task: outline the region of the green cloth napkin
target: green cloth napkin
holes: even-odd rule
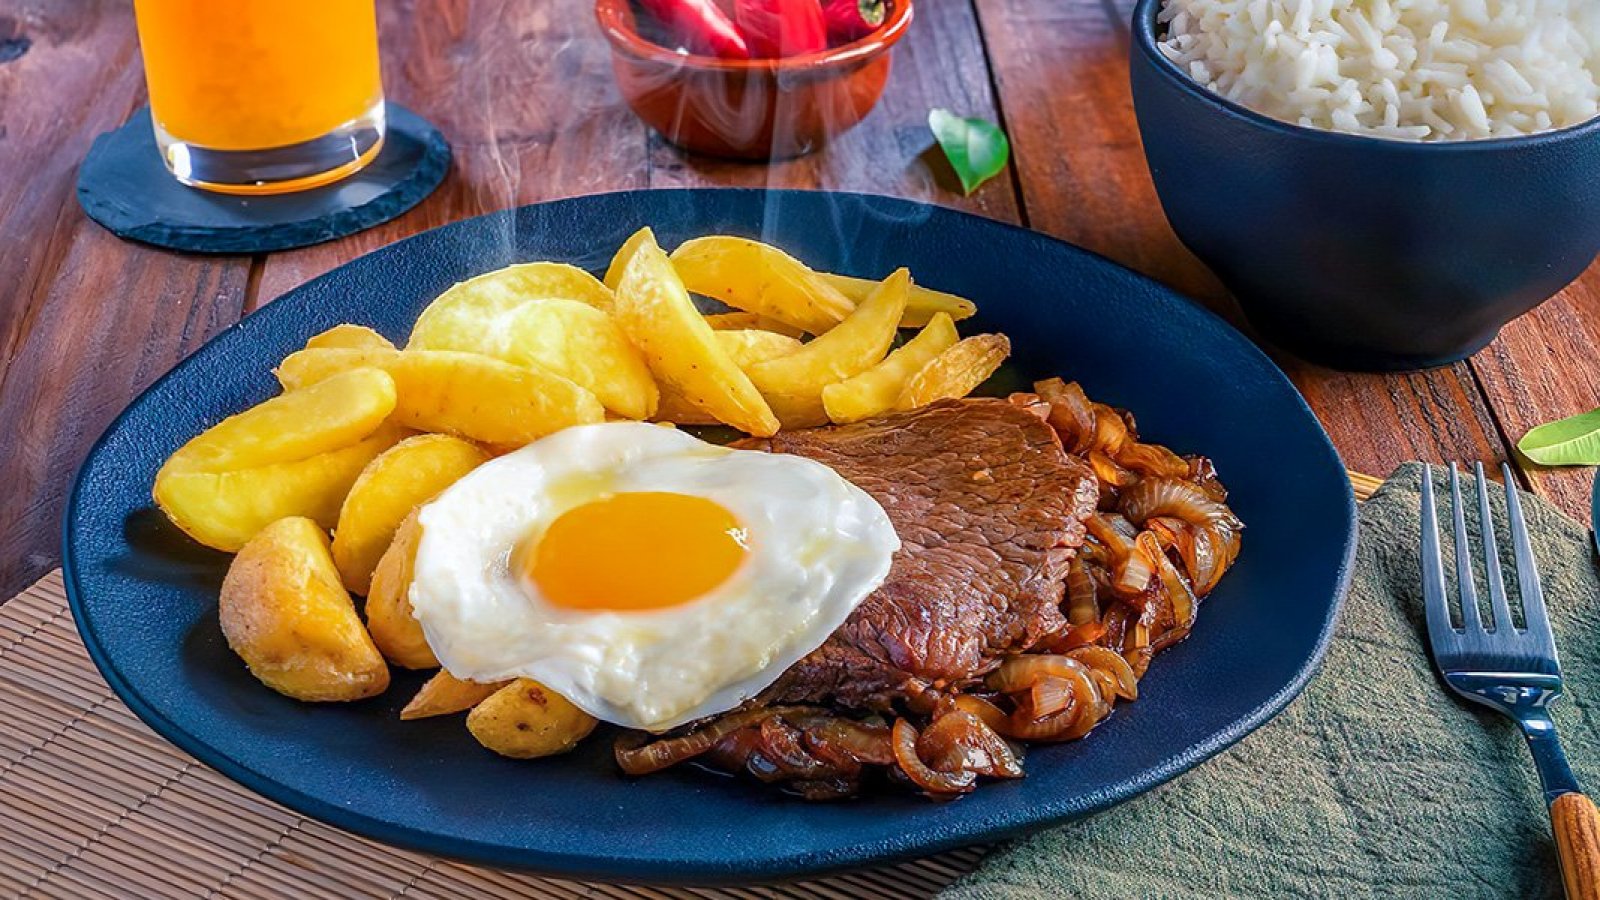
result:
[[[1419,464],[1407,464],[1361,510],[1359,551],[1350,595],[1320,673],[1290,708],[1231,749],[1160,789],[1097,816],[1033,836],[993,853],[980,868],[940,895],[945,900],[1051,897],[1339,897],[1560,898],[1558,866],[1534,769],[1515,724],[1447,693],[1426,652],[1419,572]],[[1567,691],[1553,712],[1579,782],[1600,794],[1600,737],[1596,725],[1600,680],[1600,577],[1587,530],[1538,498],[1523,494],[1523,502],[1563,665]],[[1503,514],[1503,495],[1495,485],[1492,501]]]

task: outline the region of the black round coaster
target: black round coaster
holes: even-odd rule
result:
[[[302,247],[349,235],[397,217],[427,197],[444,178],[452,155],[447,142],[429,122],[392,102],[388,104],[386,141],[375,159],[361,171],[338,182],[308,191],[279,195],[241,196],[216,193],[180,184],[166,169],[156,145],[148,107],[138,111],[122,127],[97,137],[79,171],[77,195],[88,216],[120,237],[171,249],[204,253],[253,254]]]

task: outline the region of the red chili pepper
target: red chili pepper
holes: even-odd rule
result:
[[[725,58],[747,59],[751,56],[747,43],[731,20],[713,0],[640,0],[640,5],[663,25],[683,47],[693,53],[714,55]]]
[[[823,0],[823,12],[828,39],[835,46],[863,38],[882,25],[886,13],[884,0]]]
[[[735,0],[735,21],[753,56],[759,58],[779,58],[821,51],[828,48],[826,28],[819,0]]]

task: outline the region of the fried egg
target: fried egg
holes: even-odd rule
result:
[[[657,732],[735,707],[771,684],[790,665],[820,645],[886,577],[899,540],[884,510],[872,497],[821,463],[800,457],[716,446],[670,428],[632,421],[571,427],[478,467],[422,508],[410,601],[429,643],[445,668],[457,677],[486,682],[515,677],[533,678],[601,720]]]

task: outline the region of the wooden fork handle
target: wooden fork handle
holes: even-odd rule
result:
[[[1582,793],[1566,793],[1557,797],[1550,806],[1550,813],[1567,900],[1600,900],[1600,812],[1593,801]]]

